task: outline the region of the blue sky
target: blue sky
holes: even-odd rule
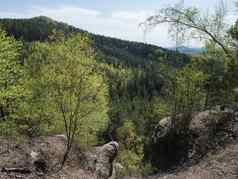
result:
[[[48,16],[56,20],[65,22],[67,23],[94,33],[135,41],[143,41],[165,47],[174,46],[174,42],[169,37],[167,33],[167,26],[160,26],[147,33],[144,39],[143,30],[138,28],[138,24],[143,21],[149,16],[154,14],[158,9],[178,2],[178,0],[22,0],[5,0],[0,7],[0,17],[27,18],[42,15]],[[219,0],[184,0],[186,6],[195,6],[203,10],[212,9]],[[233,7],[233,0],[226,0],[228,8],[230,9],[228,20],[233,22],[236,17]],[[196,41],[191,41],[184,44],[188,46],[198,46],[201,44]]]

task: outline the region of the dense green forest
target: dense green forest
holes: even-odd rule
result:
[[[0,69],[1,73],[0,84],[0,131],[2,136],[19,136],[19,140],[45,135],[59,134],[63,133],[67,136],[69,149],[74,141],[85,147],[96,145],[112,140],[119,141],[121,149],[117,160],[124,165],[124,175],[149,174],[176,164],[169,161],[165,162],[155,154],[161,146],[161,141],[157,140],[156,133],[159,122],[166,117],[172,116],[175,140],[169,136],[172,147],[179,145],[186,139],[189,123],[193,113],[219,105],[236,105],[238,100],[237,89],[238,85],[237,41],[238,23],[234,24],[226,34],[232,43],[218,41],[218,37],[210,33],[210,29],[202,29],[202,34],[212,38],[205,42],[205,49],[200,55],[190,56],[155,46],[146,44],[121,40],[92,34],[64,23],[58,22],[46,17],[37,17],[29,19],[0,19],[1,30],[0,35]],[[197,27],[204,26],[197,15],[195,9],[182,9],[184,13],[179,14],[179,19],[182,25],[186,24]],[[179,156],[172,150],[167,152],[168,156],[179,160]],[[166,20],[180,12],[172,13],[174,9],[170,9],[171,13],[166,15]],[[146,21],[154,26],[153,17]],[[176,119],[182,115],[182,120]]]
[[[62,133],[64,125],[59,123],[54,124],[57,120],[52,118],[55,113],[55,118],[59,118],[56,111],[66,112],[59,109],[49,108],[50,101],[43,101],[43,95],[51,92],[47,91],[55,89],[44,89],[44,87],[51,85],[47,81],[47,76],[56,81],[57,71],[47,72],[46,77],[42,74],[54,58],[60,58],[61,55],[60,48],[67,48],[62,50],[62,53],[69,51],[69,56],[83,58],[80,52],[85,50],[88,55],[84,57],[86,60],[90,60],[89,56],[93,55],[92,67],[97,74],[95,78],[97,82],[102,77],[106,87],[101,97],[105,98],[105,106],[100,105],[106,116],[101,113],[99,109],[95,107],[96,116],[86,115],[86,119],[97,118],[90,123],[82,125],[91,129],[78,130],[81,135],[79,142],[86,144],[99,144],[111,140],[118,140],[122,142],[123,149],[120,160],[124,161],[128,156],[133,157],[126,164],[127,171],[136,171],[142,164],[144,153],[143,151],[145,140],[149,140],[152,126],[158,122],[158,119],[166,116],[161,110],[168,111],[164,102],[163,95],[166,91],[165,85],[166,81],[161,72],[164,66],[169,65],[175,68],[181,68],[186,64],[190,63],[190,57],[179,53],[151,45],[141,43],[125,41],[117,39],[91,34],[63,23],[60,23],[46,17],[38,17],[30,19],[0,19],[1,26],[9,36],[13,36],[21,44],[18,53],[18,63],[19,68],[24,68],[24,78],[26,78],[28,83],[24,82],[24,89],[33,95],[29,98],[27,93],[20,105],[22,109],[17,109],[17,117],[13,119],[18,127],[17,131],[23,135],[32,137],[45,134]],[[7,106],[1,106],[2,112],[1,118],[10,118]],[[98,138],[96,139],[95,132],[103,123],[105,127],[97,132]],[[58,63],[63,67],[67,64],[66,57],[61,57],[66,60]],[[73,70],[68,68],[64,70],[70,70],[61,78],[66,78],[66,74]],[[65,121],[70,121],[75,119],[66,117]],[[82,39],[84,36],[88,39],[84,42]],[[158,110],[160,103],[163,108]],[[82,37],[76,37],[79,32]],[[71,49],[74,42],[76,46]],[[85,45],[83,50],[79,47]],[[77,78],[76,81],[70,81],[77,84]],[[50,126],[58,126],[54,129]],[[7,38],[4,32],[3,37]],[[78,49],[78,52],[71,52]],[[90,99],[86,97],[86,102]],[[148,129],[143,128],[147,125]],[[6,124],[4,121],[3,128]],[[83,109],[76,109],[80,111]],[[96,125],[94,128],[92,124]]]

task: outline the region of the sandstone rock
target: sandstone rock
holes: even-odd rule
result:
[[[31,151],[30,155],[32,160],[31,162],[34,167],[35,172],[39,173],[37,174],[42,174],[47,172],[48,168],[46,160],[40,153],[33,151]]]
[[[112,177],[113,167],[113,161],[117,155],[119,147],[118,143],[116,142],[110,142],[101,147],[101,148],[99,151],[98,157],[96,165],[96,169],[97,179],[108,179],[111,175]]]
[[[123,170],[124,168],[121,163],[116,163],[114,164],[113,165],[113,173],[111,177],[108,179],[114,179],[121,178],[123,175]]]
[[[12,175],[22,175],[22,178],[27,179],[35,179],[42,178],[43,176],[47,179],[54,179],[52,178],[63,179],[108,179],[112,175],[113,169],[113,162],[117,154],[119,146],[117,142],[112,142],[105,144],[105,145],[87,149],[86,151],[82,150],[79,146],[75,145],[72,149],[67,161],[61,171],[54,173],[53,169],[58,165],[62,158],[64,154],[66,147],[66,141],[64,135],[58,135],[54,136],[42,137],[35,138],[30,141],[24,143],[18,144],[6,139],[0,139],[0,145],[2,149],[0,148],[3,153],[0,157],[0,179],[14,179],[6,175],[9,173]],[[3,146],[4,143],[8,144]]]

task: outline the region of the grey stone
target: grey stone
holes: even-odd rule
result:
[[[116,157],[118,153],[119,145],[118,143],[113,141],[114,142],[110,142],[102,146],[99,150],[98,157],[96,165],[96,169],[97,179],[107,179],[112,176],[113,170],[113,162]]]

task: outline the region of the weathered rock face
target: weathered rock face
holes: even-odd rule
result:
[[[202,133],[210,131],[210,127],[220,123],[223,123],[225,119],[230,119],[234,117],[238,117],[238,107],[235,108],[222,106],[215,106],[213,110],[208,110],[196,113],[195,113],[191,116],[191,120],[188,131],[189,130],[195,133]],[[166,137],[170,132],[171,134],[172,125],[172,121],[171,117],[168,117],[161,119],[158,124],[155,128],[155,132],[154,137],[159,139],[160,138]],[[176,121],[178,121],[183,120],[184,116],[180,114],[181,115],[176,116]]]
[[[12,176],[19,176],[25,179],[35,179],[41,177],[48,179],[54,179],[52,178],[63,179],[108,179],[112,175],[113,169],[113,161],[117,155],[118,149],[118,142],[110,142],[102,146],[92,148],[86,151],[82,151],[79,146],[74,146],[71,151],[69,157],[61,171],[56,173],[52,174],[52,170],[57,163],[58,165],[61,160],[63,156],[66,149],[66,138],[58,135],[54,136],[36,138],[26,143],[18,144],[13,141],[9,141],[8,139],[0,139],[0,146],[2,146],[0,156],[0,179],[9,179],[15,178]],[[6,147],[1,144],[5,143]],[[7,176],[10,174],[10,177]]]
[[[230,141],[233,141],[236,137],[238,133],[238,123],[234,121],[238,120],[238,116],[236,110],[229,108],[225,108],[221,107],[221,108],[194,113],[192,116],[191,121],[185,133],[178,133],[174,132],[172,124],[170,117],[165,118],[160,121],[156,127],[154,133],[152,146],[154,150],[150,152],[151,156],[150,160],[154,163],[152,164],[158,166],[165,170],[171,167],[179,165],[187,161],[195,163],[199,160],[210,151],[214,150],[225,145]],[[183,116],[178,115],[176,123],[177,122],[182,119],[183,121]]]
[[[116,157],[118,152],[119,146],[117,142],[111,142],[107,144],[103,145],[99,151],[98,158],[96,164],[96,169],[97,179],[106,179],[112,176],[113,168],[113,162],[115,158]]]
[[[197,159],[203,157],[208,151],[217,149],[218,148],[222,147],[235,139],[237,134],[236,131],[236,119],[234,111],[230,109],[225,109],[227,110],[215,110],[205,111],[201,112],[194,116],[191,123],[190,124],[189,128],[192,138],[192,153],[190,153],[190,158]]]

